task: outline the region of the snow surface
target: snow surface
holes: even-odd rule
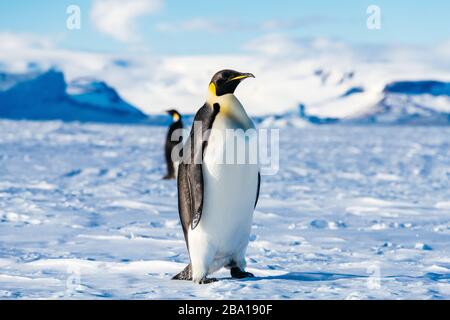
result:
[[[285,128],[281,130],[280,172],[275,176],[263,176],[260,200],[255,215],[247,257],[249,270],[258,276],[254,279],[232,280],[226,271],[218,272],[220,282],[202,286],[187,282],[170,281],[170,277],[184,267],[188,260],[177,211],[175,182],[160,180],[164,173],[162,145],[166,129],[159,127],[123,125],[101,125],[53,122],[0,121],[0,298],[113,298],[136,299],[162,298],[215,299],[375,299],[450,298],[450,179],[449,127],[396,127],[308,126],[304,128]]]

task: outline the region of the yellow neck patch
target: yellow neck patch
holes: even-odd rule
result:
[[[210,93],[214,95],[215,97],[216,95],[216,88],[215,84],[211,82],[209,86],[209,89]]]
[[[180,120],[180,116],[178,114],[174,114],[173,117],[173,121],[176,122],[179,120]]]

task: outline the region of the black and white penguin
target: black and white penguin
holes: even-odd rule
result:
[[[181,114],[173,109],[166,112],[172,117],[172,123],[169,128],[166,138],[165,147],[165,155],[167,170],[167,175],[162,179],[175,179],[177,174],[178,167],[179,161],[178,159],[172,159],[172,152],[175,147],[180,143],[182,143],[183,139],[181,135],[172,137],[176,130],[183,129],[183,124]]]
[[[179,280],[192,280],[197,283],[210,283],[218,280],[206,277],[223,267],[230,268],[232,278],[254,277],[251,273],[245,271],[246,264],[245,255],[249,240],[254,209],[259,196],[260,178],[259,168],[257,164],[244,163],[224,164],[222,156],[226,150],[225,131],[229,129],[240,129],[244,132],[255,127],[239,100],[234,95],[235,90],[242,80],[254,76],[249,73],[242,73],[231,70],[222,70],[214,75],[210,83],[206,104],[197,112],[193,123],[201,123],[202,132],[193,128],[183,150],[184,157],[179,167],[178,182],[178,202],[180,218],[190,258],[190,264],[172,279]],[[196,139],[201,139],[201,135],[206,137],[198,150],[198,144],[191,142]],[[237,139],[246,139],[244,135],[237,135]]]

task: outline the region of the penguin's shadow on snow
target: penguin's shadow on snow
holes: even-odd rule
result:
[[[281,280],[300,281],[304,282],[325,281],[330,281],[342,279],[365,278],[367,278],[367,276],[347,274],[330,273],[318,272],[290,272],[285,274],[274,276],[270,276],[260,277],[256,276],[252,278],[246,278],[240,280],[247,281],[274,280]]]

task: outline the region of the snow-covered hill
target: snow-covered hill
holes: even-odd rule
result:
[[[278,115],[267,117],[263,122],[263,126],[294,127],[303,127],[309,124],[332,124],[336,123],[359,124],[419,125],[450,125],[450,82],[446,82],[430,80],[421,80],[417,81],[396,81],[389,83],[378,93],[366,93],[365,88],[360,86],[350,87],[341,95],[313,105],[310,109],[306,104],[300,104],[297,111],[293,111]],[[346,106],[359,106],[351,111]],[[339,114],[340,110],[345,109],[344,114]]]
[[[115,90],[103,82],[85,78],[73,81],[68,85],[65,80],[63,72],[52,70],[42,73],[33,73],[17,75],[2,73],[0,79],[0,118],[31,120],[55,120],[89,122],[135,123],[148,121],[148,117],[142,112],[122,99]]]
[[[430,124],[439,125],[450,124],[450,83],[437,81],[401,81],[388,84],[383,91],[383,96],[380,101],[366,112],[349,119],[352,121],[363,123],[402,124]]]

